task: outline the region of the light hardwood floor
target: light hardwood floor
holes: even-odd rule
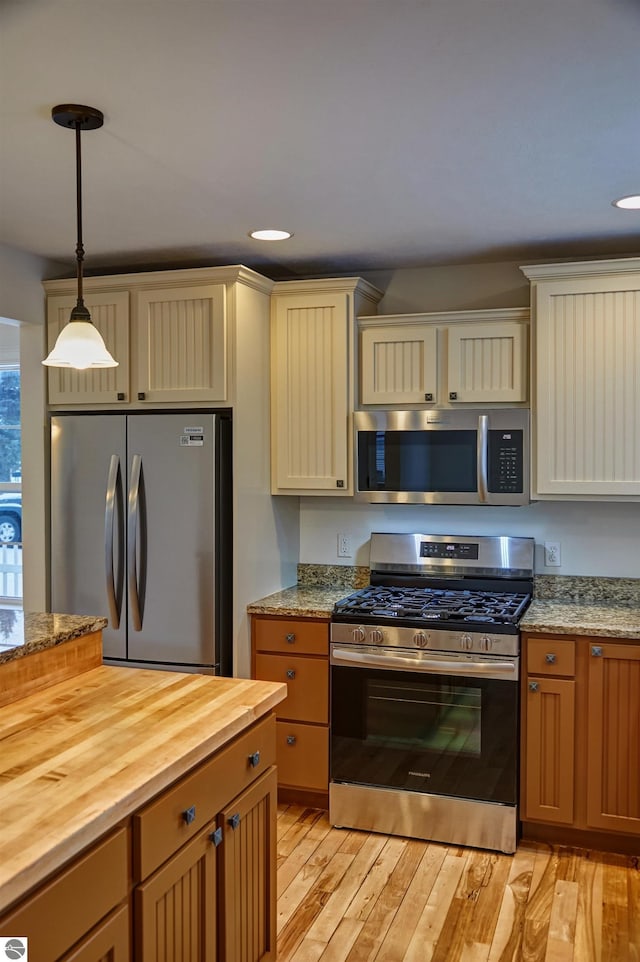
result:
[[[327,813],[290,804],[278,808],[278,962],[491,962],[640,962],[640,858],[522,842],[514,856],[400,838],[330,828]]]

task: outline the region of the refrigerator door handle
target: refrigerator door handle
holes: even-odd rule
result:
[[[134,630],[142,631],[142,622],[140,600],[138,585],[137,556],[137,542],[139,511],[140,484],[142,465],[141,455],[133,455],[130,480],[128,500],[128,586],[132,621]]]
[[[109,467],[105,503],[105,514],[104,537],[106,590],[111,623],[111,627],[115,630],[119,629],[121,616],[122,602],[122,592],[116,589],[116,577],[114,571],[114,542],[115,536],[114,523],[116,519],[116,499],[119,489],[120,493],[119,505],[121,510],[121,487],[120,460],[117,454],[112,454]],[[122,588],[122,573],[119,569],[117,580],[118,586]],[[122,565],[122,550],[119,554],[120,566]]]

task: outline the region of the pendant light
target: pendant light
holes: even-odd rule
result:
[[[118,366],[118,362],[109,353],[99,332],[91,321],[90,314],[83,301],[83,268],[84,250],[82,240],[81,152],[81,131],[99,129],[103,124],[103,113],[95,108],[80,105],[64,104],[52,108],[52,118],[58,125],[76,130],[76,190],[77,236],[76,256],[77,268],[77,302],[71,313],[69,322],[61,331],[51,352],[42,363],[48,366],[81,369],[92,369]]]

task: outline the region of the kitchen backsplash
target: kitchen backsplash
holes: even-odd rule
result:
[[[299,585],[325,587],[330,585],[337,588],[356,589],[369,585],[369,566],[353,566],[314,564],[300,563],[297,567],[297,577]]]
[[[618,605],[640,605],[640,579],[605,577],[534,575],[534,597],[539,600],[572,602],[576,601],[595,604],[612,603]],[[329,586],[354,590],[369,584],[369,568],[365,566],[349,566],[300,563],[297,567],[298,585],[324,587]]]

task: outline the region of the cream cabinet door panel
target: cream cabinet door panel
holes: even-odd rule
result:
[[[361,336],[361,404],[387,404],[428,403],[437,401],[437,328],[414,325],[371,328],[363,330]]]
[[[348,338],[348,310],[347,295],[321,294],[297,294],[295,298],[283,297],[277,300],[274,315],[272,350],[273,372],[273,415],[272,428],[276,446],[273,491],[324,491],[342,494],[352,493],[349,479]]]
[[[501,321],[494,323],[452,325],[448,330],[447,392],[449,401],[468,402],[522,402],[527,400],[527,329],[525,325],[514,322]]]
[[[118,367],[87,371],[62,368],[48,368],[48,395],[50,404],[72,404],[105,403],[129,400],[129,293],[125,291],[102,293],[85,292],[84,301],[90,312],[92,321],[104,339],[107,349],[118,362]],[[76,294],[50,295],[47,300],[47,321],[49,350],[52,348],[59,333],[68,322],[71,311],[76,303]]]
[[[223,401],[227,399],[227,334],[224,284],[140,291],[135,293],[137,341],[137,391],[143,395],[139,400],[152,401],[187,401],[200,402]]]
[[[599,290],[574,291],[561,284],[539,285],[536,330],[536,419],[537,493],[543,495],[640,496],[640,392],[637,385],[640,368],[640,290],[606,290],[602,279]],[[616,276],[607,286],[620,286],[624,279]]]

